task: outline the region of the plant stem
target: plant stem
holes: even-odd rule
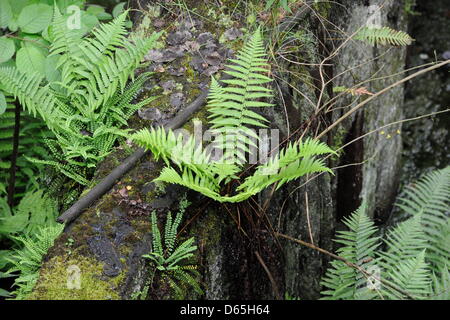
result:
[[[11,159],[10,175],[8,187],[8,194],[7,198],[8,204],[11,208],[14,206],[14,202],[15,186],[17,166],[17,161],[19,144],[20,124],[20,119],[21,107],[17,99],[15,102],[15,121],[13,139],[13,147]]]

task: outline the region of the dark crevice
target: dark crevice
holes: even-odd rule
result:
[[[337,194],[337,221],[341,221],[345,217],[349,215],[359,207],[361,203],[359,196],[362,188],[362,166],[358,164],[363,161],[364,150],[363,141],[364,140],[360,139],[352,143],[344,149],[344,153],[342,157],[341,166],[346,166],[338,171]],[[345,144],[364,134],[363,133],[364,113],[362,111],[356,115],[351,128],[346,137],[344,144]]]

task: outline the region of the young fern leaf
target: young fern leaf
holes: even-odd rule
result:
[[[53,246],[55,240],[62,232],[65,226],[61,224],[56,224],[55,226],[45,227],[40,227],[32,237],[27,235],[13,238],[22,244],[23,248],[16,250],[7,260],[14,266],[8,270],[8,273],[18,273],[19,275],[14,284],[17,288],[12,293],[16,299],[25,299],[31,292],[35,285],[39,275],[39,270],[41,266],[43,257],[47,254],[48,250]]]
[[[265,57],[264,45],[260,30],[257,30],[243,48],[237,55],[236,59],[230,59],[233,64],[227,66],[226,74],[230,75],[234,78],[222,81],[228,86],[222,87],[213,77],[212,80],[208,100],[209,121],[211,128],[215,134],[221,134],[225,139],[221,141],[223,150],[225,149],[224,160],[239,164],[245,161],[245,152],[249,152],[248,146],[256,146],[252,139],[258,140],[258,136],[246,126],[262,127],[266,127],[267,120],[262,116],[249,108],[269,107],[274,105],[259,100],[272,97],[271,90],[262,86],[272,81],[272,80],[264,74],[268,74],[269,66]]]
[[[314,157],[325,154],[337,154],[324,143],[310,138],[307,138],[304,142],[298,141],[290,144],[277,155],[265,164],[259,166],[254,174],[246,179],[244,183],[237,188],[237,190],[244,190],[252,194],[256,194],[273,183],[277,183],[277,190],[286,183],[309,173],[328,172],[333,173],[330,169],[326,167],[324,161]]]
[[[450,193],[450,167],[429,173],[412,187],[406,187],[407,198],[400,198],[398,206],[411,215],[411,217],[389,230],[385,241],[386,251],[377,250],[374,260],[380,271],[381,282],[377,294],[384,299],[429,299],[444,299],[449,297],[450,279],[448,268],[449,233],[450,220],[447,216],[448,212],[448,201]],[[358,299],[356,292],[348,291],[348,286],[355,282],[353,278],[349,280],[342,275],[354,275],[352,269],[339,261],[333,261],[322,283],[328,290],[323,292],[328,298],[335,299],[343,298]],[[351,252],[355,246],[353,234],[346,234],[343,238],[340,233],[338,237],[344,246],[338,252]],[[354,262],[351,255],[341,255],[351,262]],[[373,249],[366,248],[367,253],[373,256]],[[370,240],[362,241],[368,245]]]
[[[364,27],[358,31],[354,38],[355,39],[363,41],[373,46],[380,44],[381,45],[406,46],[411,44],[413,40],[406,32],[394,30],[388,27],[376,28]]]
[[[193,244],[196,240],[192,237],[186,240],[181,244],[175,247],[177,235],[177,231],[182,219],[185,209],[190,204],[185,198],[180,201],[179,210],[174,220],[172,220],[172,215],[169,213],[166,220],[164,235],[164,250],[162,243],[161,235],[157,226],[156,212],[152,212],[151,218],[152,224],[153,252],[142,256],[149,259],[155,263],[156,268],[162,272],[162,278],[168,280],[176,294],[182,296],[183,292],[181,284],[190,286],[201,295],[202,291],[197,281],[194,277],[198,278],[199,274],[196,270],[196,266],[185,264],[194,256],[193,252],[197,250],[197,246]]]

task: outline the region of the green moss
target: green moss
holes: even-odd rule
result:
[[[87,258],[82,256],[70,257],[65,257],[59,256],[53,258],[44,264],[37,284],[29,298],[31,300],[116,300],[120,299],[119,288],[124,278],[124,271],[119,276],[103,281],[106,277],[102,275],[103,264],[94,259]],[[67,285],[67,271],[70,266],[77,266],[80,270],[80,288],[69,289]]]

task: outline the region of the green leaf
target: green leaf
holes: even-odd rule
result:
[[[126,2],[121,2],[117,4],[114,8],[112,12],[112,14],[114,18],[120,15],[124,10],[124,8],[126,4]]]
[[[89,5],[87,9],[86,8],[86,12],[97,16],[97,15],[105,12],[105,10],[102,6],[96,5]]]
[[[0,115],[1,115],[6,111],[7,105],[6,99],[3,93],[4,92],[0,92]]]
[[[6,62],[7,61],[14,55],[15,51],[15,45],[13,40],[5,37],[1,37],[0,40],[0,63]]]
[[[10,21],[12,18],[12,10],[9,0],[0,0],[0,28],[3,28],[7,27],[10,22]]]
[[[16,62],[18,70],[24,73],[29,73],[36,72],[40,74],[45,75],[45,60],[46,58],[42,51],[37,48],[33,46],[27,46],[18,50],[16,57]]]
[[[26,6],[21,12],[18,19],[18,24],[22,31],[29,33],[38,33],[43,31],[51,22],[53,14],[53,10],[51,6],[44,4],[31,4],[33,5]]]
[[[45,60],[45,75],[48,82],[52,82],[59,81],[61,76],[59,71],[56,67],[59,59],[61,57],[58,55],[54,55],[52,56],[47,56]]]

